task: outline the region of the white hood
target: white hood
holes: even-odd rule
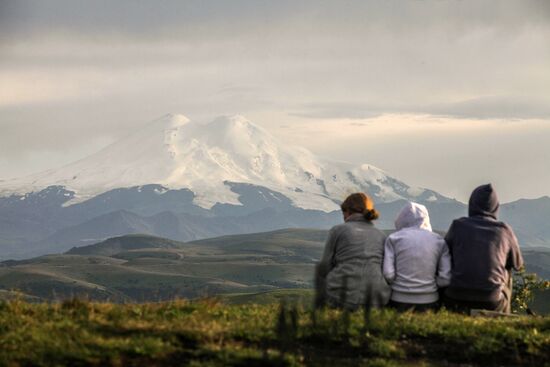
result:
[[[418,228],[430,231],[433,231],[430,223],[429,214],[427,208],[423,205],[413,202],[408,202],[403,208],[398,215],[395,221],[395,226],[398,231],[404,228]]]

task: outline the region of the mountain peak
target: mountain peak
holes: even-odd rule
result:
[[[189,123],[190,119],[186,117],[186,116],[182,114],[173,113],[169,113],[165,115],[152,122],[152,125],[159,125],[166,128],[175,128],[183,126]]]
[[[234,133],[249,133],[253,131],[264,131],[261,127],[255,124],[245,117],[241,115],[224,115],[216,118],[212,121],[206,125],[209,129],[216,130],[230,131]]]
[[[242,115],[236,114],[232,115],[223,115],[219,116],[209,123],[209,125],[226,124],[230,124],[237,125],[239,124],[244,125],[253,124],[247,118]]]
[[[280,142],[266,130],[240,115],[221,116],[206,124],[192,122],[182,114],[167,114],[109,146],[97,153],[61,168],[0,184],[0,193],[26,193],[54,185],[62,186],[76,194],[69,203],[76,203],[113,189],[153,184],[161,185],[169,189],[188,189],[194,193],[194,203],[207,209],[218,203],[240,205],[239,194],[232,190],[228,183],[238,183],[264,187],[288,197],[296,207],[329,211],[338,209],[337,202],[344,199],[350,192],[365,191],[374,196],[376,201],[385,202],[411,197],[409,186],[388,176],[385,172],[370,165],[355,166],[344,162],[336,162],[318,157],[308,150]],[[419,195],[426,190],[419,189],[413,192]]]

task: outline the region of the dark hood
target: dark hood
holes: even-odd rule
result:
[[[469,202],[469,216],[487,216],[492,218],[497,219],[499,207],[499,203],[497,195],[491,183],[477,187],[472,193]]]

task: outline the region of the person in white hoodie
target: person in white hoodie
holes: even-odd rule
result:
[[[423,311],[437,309],[439,297],[438,289],[449,286],[451,274],[451,260],[448,248],[445,241],[439,234],[432,232],[428,211],[425,206],[412,202],[408,202],[398,215],[395,224],[397,231],[388,236],[385,242],[385,248],[383,266],[383,274],[390,285],[392,290],[389,306],[399,311],[412,310]]]

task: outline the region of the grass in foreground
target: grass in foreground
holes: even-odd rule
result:
[[[279,305],[227,305],[211,300],[193,302],[177,301],[164,303],[123,305],[92,303],[75,300],[57,304],[30,304],[23,301],[0,302],[0,364],[8,366],[29,365],[113,365],[157,366],[161,365],[220,366],[299,366],[303,365],[424,366],[474,365],[487,366],[550,366],[550,318],[518,317],[501,319],[473,318],[444,312],[436,314],[396,314],[388,310],[374,311],[366,317],[362,311],[350,314],[332,310],[314,314],[296,307],[282,313]]]

